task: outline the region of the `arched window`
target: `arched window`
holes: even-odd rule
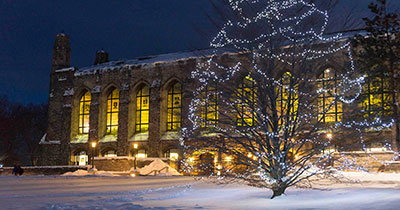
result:
[[[295,117],[297,113],[298,105],[298,95],[296,92],[296,85],[292,84],[291,83],[292,76],[290,72],[285,72],[281,78],[280,82],[280,86],[278,89],[277,106],[277,110],[279,117],[280,115],[280,119],[279,123],[281,124],[286,116],[289,112],[289,117]]]
[[[148,131],[149,123],[149,87],[147,86],[143,86],[142,88],[138,90],[136,97],[136,131],[137,133],[144,132]]]
[[[332,69],[329,68],[322,72],[317,81],[317,86],[319,94],[318,99],[318,118],[321,122],[326,123],[332,123],[341,121],[343,112],[342,109],[342,102],[337,99],[338,91],[337,86],[338,88],[338,81],[336,76],[336,72]]]
[[[86,91],[82,96],[80,99],[79,106],[79,112],[78,133],[81,134],[88,134],[89,130],[89,119],[90,111],[91,95],[89,91]]]
[[[363,98],[362,107],[365,114],[363,115],[366,117],[372,117],[374,118],[379,116],[381,117],[386,116],[390,116],[392,113],[392,105],[393,93],[390,87],[389,80],[385,74],[381,73],[382,74],[375,77],[373,76],[368,76],[363,86]]]
[[[242,84],[240,84],[238,89],[237,90],[238,103],[237,126],[254,126],[255,124],[255,120],[256,98],[256,86],[255,82],[251,77],[247,76],[246,76]]]
[[[168,94],[168,98],[167,107],[168,111],[167,115],[167,130],[170,131],[179,129],[181,127],[181,123],[182,101],[182,87],[180,83],[176,83],[169,89]]]
[[[117,154],[115,150],[106,150],[108,151],[104,152],[103,156],[106,157],[117,157]]]
[[[204,127],[209,127],[216,126],[218,122],[218,96],[217,89],[216,85],[207,85],[202,92],[202,96],[201,117],[201,126]]]
[[[136,151],[133,151],[131,152],[132,156],[139,158],[147,158],[147,150],[145,149],[140,149]]]
[[[119,102],[119,93],[118,89],[113,89],[107,98],[107,104],[106,123],[106,134],[109,134],[116,135],[118,131],[118,122]]]

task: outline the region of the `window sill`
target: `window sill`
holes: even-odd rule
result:
[[[132,136],[129,140],[130,141],[148,141],[149,136],[149,132],[145,132],[141,133],[137,133]]]
[[[167,131],[161,138],[161,140],[179,140],[179,139],[181,136],[181,132],[177,131]]]
[[[82,134],[78,135],[75,137],[71,139],[71,143],[75,144],[82,143],[87,143],[88,141],[88,134]]]
[[[116,142],[117,140],[117,135],[105,135],[104,137],[100,139],[101,144],[102,143],[107,142]]]

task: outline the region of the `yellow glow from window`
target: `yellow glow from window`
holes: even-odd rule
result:
[[[232,157],[228,156],[226,158],[225,156],[225,161],[228,162],[232,161]]]
[[[391,115],[392,108],[391,106],[393,94],[390,90],[389,83],[388,79],[382,79],[378,77],[373,78],[367,78],[367,82],[363,86],[363,93],[364,97],[362,104],[363,109],[365,112],[365,117],[372,116],[376,117],[377,116],[387,116]]]
[[[321,92],[318,98],[318,119],[322,118],[322,122],[328,123],[332,123],[341,121],[343,112],[342,109],[342,102],[339,100],[335,100],[335,94],[338,95],[337,85],[338,81],[336,77],[335,71],[331,69],[326,69],[320,76],[318,80],[317,87]]]
[[[76,165],[82,166],[87,165],[88,161],[88,156],[86,152],[84,151],[80,151],[82,152],[77,153],[73,156],[71,157],[71,161]]]
[[[136,132],[144,132],[148,131],[149,123],[149,90],[148,86],[144,86],[137,92],[136,101]]]
[[[135,157],[140,158],[147,158],[147,153],[145,149],[140,149],[142,150],[138,150],[138,151],[135,155]]]
[[[202,97],[201,116],[201,126],[203,127],[216,126],[218,121],[218,106],[217,102],[218,100],[218,96],[216,88],[211,86],[206,86],[202,93]]]
[[[175,160],[177,160],[179,156],[179,154],[177,153],[170,153],[170,159]]]
[[[89,121],[90,111],[91,95],[89,91],[88,91],[80,98],[79,107],[79,114],[78,129],[78,133],[81,134],[88,134],[89,130]]]
[[[176,83],[169,89],[168,93],[167,106],[167,130],[176,130],[180,128],[181,126],[181,119],[182,103],[181,105],[182,99],[182,88],[180,83]]]
[[[281,86],[279,89],[278,93],[277,106],[277,110],[278,114],[281,118],[279,123],[282,124],[283,118],[282,120],[282,116],[283,116],[287,115],[288,111],[289,106],[290,107],[289,114],[291,116],[296,116],[298,108],[298,95],[295,91],[296,87],[292,87],[290,86],[291,78],[292,76],[290,72],[285,72],[287,73],[284,73],[281,79]],[[292,88],[293,89],[291,90],[288,88]]]
[[[254,126],[255,118],[256,100],[256,95],[257,91],[255,86],[255,82],[251,77],[247,76],[246,76],[242,84],[239,85],[238,92],[238,101],[239,101],[237,105],[238,109],[237,124],[237,126]]]
[[[116,150],[108,150],[104,155],[104,157],[117,157],[117,155],[115,151]]]
[[[106,128],[106,134],[110,134],[115,135],[118,133],[118,122],[119,102],[119,93],[118,89],[114,89],[108,96],[107,101]]]

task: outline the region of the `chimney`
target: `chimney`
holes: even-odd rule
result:
[[[69,36],[63,33],[61,33],[56,35],[55,41],[52,53],[52,69],[53,71],[58,69],[70,67],[70,58],[71,54],[70,41]]]
[[[96,55],[94,65],[96,65],[108,62],[109,60],[108,55],[107,51],[106,53],[103,49],[101,50],[96,52]]]

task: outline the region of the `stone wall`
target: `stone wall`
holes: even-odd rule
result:
[[[23,171],[24,170],[23,176],[38,175],[59,175],[63,174],[67,172],[73,172],[79,169],[86,170],[87,170],[87,166],[48,166],[32,167],[28,167],[22,167]],[[2,171],[0,169],[0,175],[12,175],[12,173],[13,167],[4,167]]]
[[[135,158],[131,157],[109,157],[107,158],[95,157],[94,161],[95,167],[96,169],[104,171],[128,171],[135,166],[134,165]],[[140,168],[150,164],[154,159],[155,158],[137,158],[136,162],[137,166],[135,167]],[[162,160],[167,163],[169,163],[169,159],[163,158]]]

